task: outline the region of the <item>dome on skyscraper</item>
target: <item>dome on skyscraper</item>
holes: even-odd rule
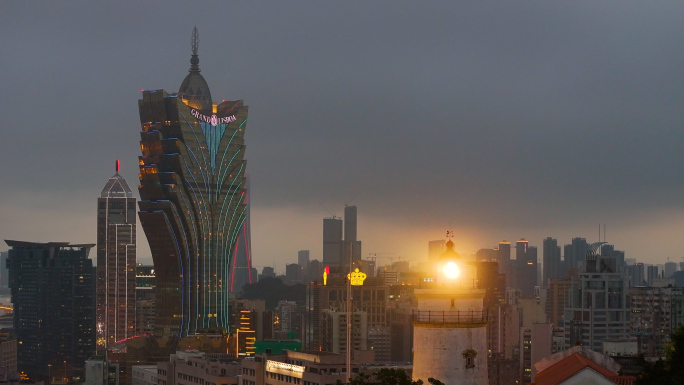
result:
[[[191,107],[199,110],[212,111],[212,100],[210,91],[207,83],[203,76],[200,74],[198,53],[197,55],[199,41],[197,33],[197,27],[193,32],[193,38],[191,62],[191,66],[188,74],[183,81],[178,92],[178,97]]]

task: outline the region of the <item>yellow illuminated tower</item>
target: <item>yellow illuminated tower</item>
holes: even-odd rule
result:
[[[488,383],[487,360],[488,356],[486,335],[487,315],[483,305],[483,300],[486,290],[479,289],[476,266],[467,264],[454,249],[454,243],[450,240],[445,243],[446,250],[434,263],[432,276],[424,278],[419,289],[414,290],[418,305],[413,314],[414,335],[413,380],[421,379],[425,384],[431,376],[448,385],[484,385]]]

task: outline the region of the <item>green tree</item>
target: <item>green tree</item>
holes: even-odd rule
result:
[[[642,354],[639,358],[639,363],[642,368],[642,373],[637,377],[636,385],[667,385],[684,384],[684,325],[680,325],[671,337],[671,342],[666,348],[666,355],[665,360],[660,359],[654,362],[647,362]]]

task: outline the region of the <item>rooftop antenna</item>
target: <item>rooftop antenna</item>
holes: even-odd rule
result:
[[[345,207],[349,206],[360,193],[362,191],[358,191],[352,198],[349,202],[345,202]]]
[[[190,62],[191,62],[191,66],[190,71],[195,72],[199,72],[199,65],[198,67],[199,61],[198,55],[199,41],[198,30],[196,26],[193,28],[191,43],[192,54]]]
[[[330,214],[333,219],[337,218],[336,217],[336,215],[329,211],[323,204],[319,203],[319,204],[324,210]]]
[[[194,55],[198,55],[199,41],[198,30],[196,26],[195,26],[192,33],[192,38],[191,42],[192,54]]]
[[[116,175],[119,175],[120,167],[120,160],[117,159],[116,162]]]

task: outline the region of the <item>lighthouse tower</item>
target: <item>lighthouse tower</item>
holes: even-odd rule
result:
[[[446,249],[435,263],[433,277],[424,278],[420,288],[414,290],[418,303],[417,310],[413,311],[414,340],[413,381],[420,379],[426,384],[430,377],[440,380],[446,385],[488,385],[487,359],[488,355],[486,340],[487,314],[483,307],[484,289],[478,289],[476,266],[468,264],[454,250],[454,243],[450,240],[446,242]]]

